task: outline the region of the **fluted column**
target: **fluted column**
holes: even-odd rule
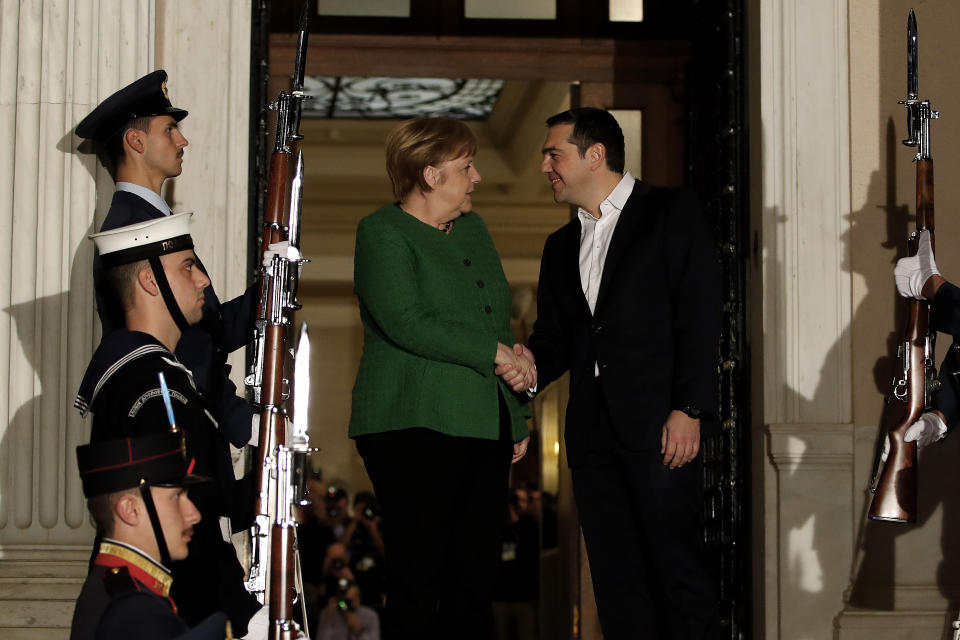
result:
[[[91,533],[76,468],[74,448],[86,440],[89,428],[72,408],[72,400],[98,335],[92,302],[91,255],[86,237],[96,222],[96,184],[105,184],[92,156],[79,154],[73,130],[78,120],[106,95],[150,69],[153,61],[154,3],[150,0],[3,0],[0,15],[0,128],[4,142],[0,149],[0,254],[9,261],[0,271],[0,364],[0,418],[0,588],[0,634],[10,638],[18,627],[52,628],[68,621],[90,549]]]
[[[147,0],[0,0],[0,213],[0,254],[7,262],[0,270],[0,423],[0,637],[65,638],[75,598],[85,573],[92,537],[75,462],[75,447],[88,439],[89,427],[71,406],[100,332],[93,305],[92,246],[86,236],[100,226],[114,185],[92,155],[80,154],[73,128],[102,99],[151,70],[164,67],[170,72],[171,98],[191,112],[186,131],[191,140],[184,177],[175,184],[174,209],[198,211],[197,244],[223,297],[239,294],[244,287],[247,244],[247,166],[250,6],[230,0],[198,2]]]

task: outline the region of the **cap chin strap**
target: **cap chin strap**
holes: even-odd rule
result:
[[[162,264],[159,257],[155,256],[147,259],[154,273],[154,276],[166,306],[177,327],[184,333],[188,330],[190,326],[183,315],[178,303],[175,298],[165,274]]]
[[[171,558],[166,544],[161,525],[155,506],[150,489],[150,484],[144,479],[140,480],[139,489],[154,532],[160,556],[161,564],[168,568],[171,566]]]

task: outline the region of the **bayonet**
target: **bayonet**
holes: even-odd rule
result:
[[[300,124],[302,112],[302,100],[313,98],[303,92],[309,31],[309,2],[305,1],[300,20],[298,42],[293,74],[292,79],[292,98],[296,101],[290,117],[289,136],[291,140],[298,141],[302,139],[300,132]]]
[[[310,340],[307,325],[303,322],[300,329],[294,365],[293,412],[293,423],[291,443],[292,448],[297,449],[300,444],[308,443],[308,426],[309,418],[308,414],[310,385],[310,359],[311,355]]]
[[[918,97],[918,51],[917,47],[918,41],[916,20],[914,11],[911,9],[908,16],[907,34],[907,92],[908,100],[916,100]]]
[[[302,151],[298,151],[297,162],[294,177],[291,184],[290,208],[288,218],[288,238],[291,246],[298,249],[300,248],[301,223],[302,211],[302,192],[304,173],[304,164]]]
[[[939,117],[939,113],[931,109],[929,100],[919,100],[918,81],[918,32],[915,14],[911,8],[908,16],[907,29],[907,99],[898,102],[907,108],[908,117],[907,122],[907,138],[903,140],[903,144],[909,147],[918,147],[915,160],[930,159],[930,144],[929,121]]]
[[[302,91],[304,82],[308,39],[309,33],[309,2],[304,2],[302,13],[300,19],[298,41],[294,69],[294,73],[292,77],[292,88],[294,92]]]

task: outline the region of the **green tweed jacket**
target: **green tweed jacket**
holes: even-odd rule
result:
[[[397,204],[387,204],[361,220],[356,235],[354,283],[364,329],[363,353],[353,392],[350,437],[420,426],[453,436],[495,439],[499,437],[499,396],[503,396],[509,410],[513,441],[519,441],[528,435],[525,418],[530,413],[494,373],[494,359],[498,341],[510,346],[515,342],[510,325],[511,294],[496,250],[482,218],[472,212],[459,217],[449,236],[402,211]]]

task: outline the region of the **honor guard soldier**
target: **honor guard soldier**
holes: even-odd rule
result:
[[[938,377],[941,384],[938,390],[932,394],[932,409],[924,413],[904,434],[904,442],[916,441],[919,449],[944,438],[947,434],[960,420],[960,288],[945,279],[938,270],[935,260],[929,230],[920,232],[917,254],[898,260],[895,269],[895,283],[899,293],[904,297],[930,301],[932,306],[929,321],[931,330],[947,333],[952,336],[953,342],[942,362]],[[882,459],[887,457],[890,442],[886,440]]]
[[[77,447],[77,460],[87,504],[101,540],[90,572],[77,599],[70,640],[108,639],[135,636],[142,639],[230,639],[230,625],[224,613],[214,613],[193,629],[177,614],[177,605],[170,595],[172,581],[169,560],[183,560],[188,555],[188,541],[202,517],[187,495],[187,487],[206,480],[189,473],[180,435],[171,433],[104,441]]]
[[[190,213],[181,213],[92,235],[100,254],[106,286],[104,296],[123,309],[125,326],[106,335],[91,359],[75,402],[83,417],[92,412],[91,442],[141,436],[171,430],[182,432],[188,456],[196,460],[196,471],[214,481],[196,488],[191,496],[204,519],[196,526],[188,559],[171,562],[174,578],[173,596],[187,624],[195,624],[214,611],[225,611],[239,636],[246,634],[248,622],[261,605],[243,588],[244,573],[233,548],[219,526],[220,516],[230,517],[234,531],[251,526],[254,491],[251,484],[239,483],[234,478],[228,441],[210,411],[191,371],[173,353],[182,333],[180,327],[200,322],[209,278],[197,267],[189,227]]]
[[[106,99],[78,124],[76,134],[93,142],[100,160],[116,183],[116,189],[101,232],[170,215],[170,208],[160,195],[165,179],[180,175],[187,140],[179,130],[179,123],[189,112],[171,105],[166,86],[167,73],[158,69],[121,89]],[[252,285],[242,296],[221,304],[209,282],[204,291],[203,315],[200,322],[186,323],[182,317],[173,315],[183,335],[176,349],[177,358],[192,371],[197,385],[209,402],[209,407],[226,437],[234,446],[241,447],[250,442],[254,412],[250,404],[237,395],[235,386],[228,378],[227,354],[246,345],[252,339],[257,290]],[[113,330],[124,326],[124,311],[106,295],[101,264],[95,256],[94,275],[98,309],[105,337]],[[203,273],[207,273],[198,259],[195,263]]]

